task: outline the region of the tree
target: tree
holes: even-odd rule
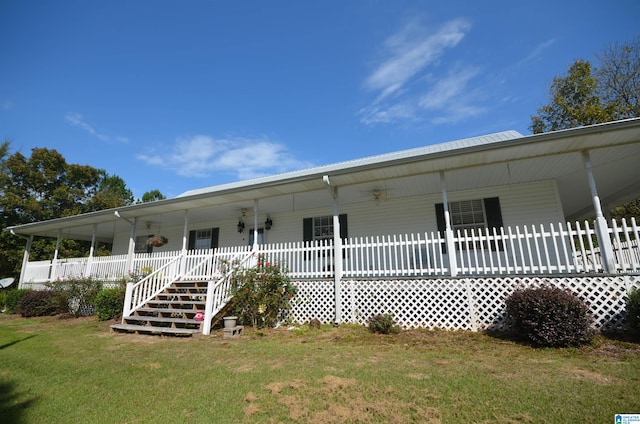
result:
[[[640,35],[630,42],[623,44],[615,43],[606,48],[602,54],[597,56],[601,62],[600,67],[593,70],[589,61],[578,60],[569,68],[567,76],[554,78],[550,91],[550,103],[539,108],[538,115],[532,116],[530,128],[533,133],[539,133],[613,121],[627,118],[640,117]],[[612,217],[618,220],[622,218],[640,217],[640,199],[635,199],[611,210]]]
[[[154,201],[166,199],[166,195],[165,197],[158,189],[154,189],[146,192],[142,195],[141,202],[142,203],[152,202]]]
[[[602,64],[597,71],[596,76],[598,84],[598,92],[604,103],[612,106],[613,118],[616,120],[640,116],[640,34],[630,42],[625,44],[615,43],[606,48],[602,54],[598,56]]]
[[[539,108],[536,115],[532,115],[530,128],[533,133],[539,133],[558,130],[640,116],[640,35],[631,41],[623,44],[613,43],[598,56],[600,66],[593,68],[588,61],[578,60],[571,65],[566,76],[554,78],[550,88],[550,103]]]
[[[99,178],[97,184],[96,190],[92,197],[89,208],[93,210],[100,210],[133,204],[134,200],[133,192],[126,187],[126,184],[122,178],[114,175],[110,175],[103,170],[99,170]]]
[[[590,62],[578,60],[569,68],[567,77],[555,77],[550,88],[551,99],[550,103],[539,108],[538,115],[531,117],[532,123],[530,127],[533,133],[540,133],[611,121],[613,116],[613,105],[604,105],[597,89],[597,81],[592,72]]]
[[[120,177],[110,175],[103,170],[84,165],[68,164],[62,155],[57,151],[44,148],[33,148],[29,159],[19,152],[9,155],[9,142],[4,142],[0,147],[0,228],[62,217],[125,205],[133,202],[133,196]],[[25,241],[3,231],[0,235],[0,276],[17,276]],[[64,239],[60,247],[60,257],[83,256],[88,249],[88,243]],[[34,239],[31,259],[50,258],[55,246],[55,240],[45,239]]]

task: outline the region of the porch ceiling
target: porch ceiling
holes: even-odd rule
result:
[[[239,216],[243,207],[252,214],[254,200],[258,199],[260,215],[321,207],[331,210],[331,196],[322,177],[328,175],[332,185],[339,187],[340,205],[369,201],[373,190],[382,190],[390,198],[440,193],[439,172],[444,171],[448,191],[456,191],[491,186],[555,179],[566,217],[572,219],[592,214],[591,196],[581,156],[581,151],[588,150],[592,160],[596,182],[601,200],[610,207],[640,195],[640,119],[623,121],[551,133],[534,135],[419,154],[393,154],[321,167],[255,180],[198,190],[176,198],[119,208],[120,219],[115,214],[115,209],[12,227],[16,233],[56,237],[59,231],[63,237],[91,240],[95,224],[98,241],[111,241],[115,232],[129,231],[129,220],[138,219],[168,226],[183,225],[185,210],[189,210],[189,224]]]

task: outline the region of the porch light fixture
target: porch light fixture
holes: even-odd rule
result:
[[[237,229],[239,233],[242,233],[244,231],[245,225],[243,221],[241,220],[240,219],[237,225]]]
[[[270,217],[268,215],[267,218],[264,224],[266,230],[270,230],[273,224],[273,223]]]

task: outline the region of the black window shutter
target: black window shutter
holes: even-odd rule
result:
[[[436,216],[437,225],[437,229],[443,236],[445,231],[446,227],[444,212],[444,207],[443,203],[437,203],[439,204],[435,204]]]
[[[498,196],[491,198],[484,198],[484,207],[485,207],[487,227],[491,229],[493,228],[500,229],[503,225],[500,205]]]
[[[219,238],[219,228],[212,228],[211,243],[210,247],[216,249],[214,248],[218,248]]]
[[[303,241],[312,241],[313,239],[313,218],[304,218],[303,221]]]
[[[500,205],[498,196],[491,198],[484,198],[484,204],[486,215],[486,219],[487,227],[492,235],[494,227],[498,231],[503,225],[503,223]],[[501,240],[498,243],[497,250],[504,251],[504,246]],[[491,249],[495,251],[496,250],[496,246],[495,242],[491,242]]]
[[[339,216],[340,234],[340,238],[344,240],[348,238],[347,216],[347,214],[340,214]]]
[[[441,237],[445,237],[445,233],[446,227],[444,211],[444,203],[435,204],[436,216],[437,225],[437,229]],[[446,244],[442,243],[441,247],[443,255],[447,253]]]
[[[309,242],[313,240],[313,218],[304,218],[303,221],[303,241],[305,242]],[[308,254],[305,250],[304,257],[306,261],[308,258]]]
[[[188,249],[191,250],[195,249],[196,236],[196,232],[195,230],[191,230],[189,233],[188,245]]]

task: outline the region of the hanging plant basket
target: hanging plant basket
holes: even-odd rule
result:
[[[147,241],[147,244],[156,247],[160,247],[168,243],[168,239],[166,237],[162,236],[152,236],[154,237],[150,237]]]

